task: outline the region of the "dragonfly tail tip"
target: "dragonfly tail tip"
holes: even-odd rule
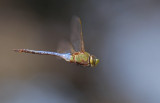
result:
[[[13,51],[18,52],[22,52],[22,49],[12,49]]]

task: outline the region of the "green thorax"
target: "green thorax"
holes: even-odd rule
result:
[[[74,62],[79,64],[89,66],[90,64],[89,65],[89,60],[90,54],[86,52],[77,52],[72,54],[70,62]]]

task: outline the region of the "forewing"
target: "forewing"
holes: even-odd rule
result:
[[[84,48],[84,44],[82,30],[81,21],[79,17],[75,16],[72,17],[71,26],[71,42],[75,51],[79,52],[80,51],[85,51]]]

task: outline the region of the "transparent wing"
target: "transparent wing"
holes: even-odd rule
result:
[[[72,44],[68,42],[63,40],[64,41],[59,42],[57,50],[57,52],[62,53],[74,53],[75,52],[72,45],[70,45]]]
[[[71,42],[75,51],[78,51],[76,52],[80,51],[84,52],[85,51],[84,46],[83,36],[82,31],[81,21],[79,17],[75,16],[72,17],[71,26]]]

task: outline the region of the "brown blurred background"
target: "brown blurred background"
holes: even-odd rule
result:
[[[0,103],[160,103],[160,26],[160,2],[157,0],[98,0],[42,0],[0,0],[0,81]],[[73,15],[79,16],[81,18],[82,22],[85,45],[86,50],[100,59],[100,62],[98,66],[94,68],[85,68],[63,61],[51,56],[44,56],[28,54],[18,53],[13,52],[12,49],[17,49],[21,48],[39,50],[55,51],[60,40],[70,40],[70,22]]]

